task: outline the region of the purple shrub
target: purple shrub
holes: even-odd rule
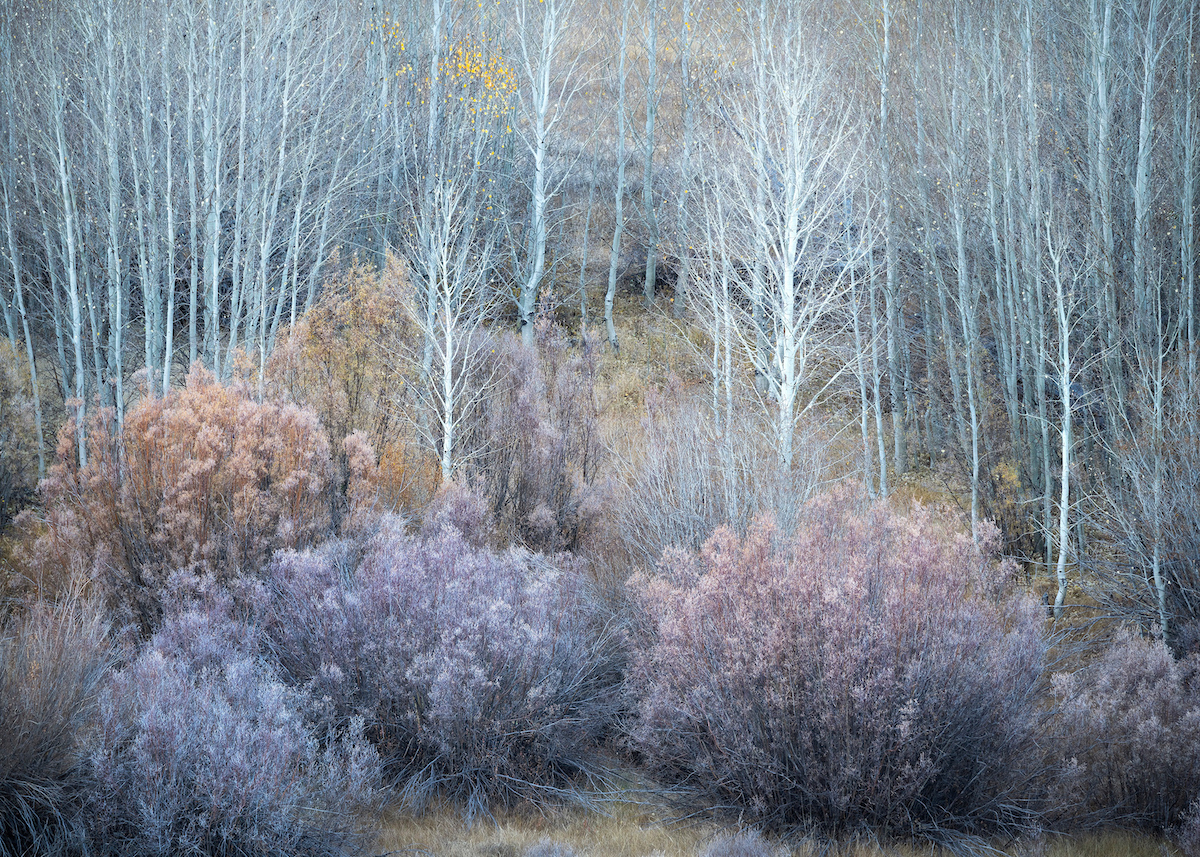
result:
[[[822,496],[806,507],[793,539],[784,539],[769,521],[754,525],[744,540],[719,528],[697,555],[679,551],[664,555],[660,574],[631,581],[643,614],[629,681],[641,705],[633,741],[659,776],[692,788],[707,802],[733,807],[769,826],[806,825],[825,833],[877,831],[934,838],[1017,830],[1031,819],[1027,788],[1038,764],[1031,751],[1038,721],[1038,684],[1044,653],[1037,612],[1027,600],[997,592],[995,568],[968,539],[940,532],[925,511],[906,518],[847,493]]]
[[[234,618],[236,600],[210,584],[186,597],[177,577],[172,583],[162,628],[130,664],[115,674],[102,695],[93,764],[95,786],[88,811],[91,840],[99,853],[129,855],[203,854],[210,855],[340,854],[356,839],[351,811],[371,802],[379,775],[378,754],[349,729],[341,740],[317,741],[307,728],[296,694],[279,681],[271,665],[257,655],[259,641],[253,628]]]
[[[578,857],[577,852],[570,845],[546,838],[526,848],[523,857]]]
[[[78,807],[88,782],[83,736],[95,712],[97,691],[110,664],[111,654],[97,606],[73,600],[54,606],[38,602],[0,622],[0,856],[56,853],[79,843]]]
[[[1177,660],[1161,641],[1154,641],[1123,635],[1092,665],[1074,674],[1055,676],[1054,684],[1063,721],[1066,788],[1062,789],[1083,813],[1083,819],[1131,824],[1159,833],[1182,823],[1184,830],[1200,827],[1187,816],[1200,796],[1200,654]]]
[[[441,487],[426,509],[420,533],[426,539],[436,536],[442,529],[447,527],[457,530],[472,547],[478,549],[482,548],[489,542],[491,524],[485,502],[479,494],[456,482],[449,482]]]
[[[437,794],[460,802],[469,816],[486,811],[491,802],[518,799],[544,800],[585,770],[588,750],[609,725],[619,702],[611,642],[581,574],[519,549],[496,553],[469,543],[455,526],[446,525],[421,539],[407,536],[397,520],[385,518],[376,534],[361,551],[343,542],[314,551],[278,555],[269,581],[276,593],[264,627],[288,681],[308,689],[314,716],[336,730],[357,715],[365,720],[368,731],[411,805],[420,806]]]
[[[537,349],[525,348],[515,336],[497,340],[485,370],[488,393],[476,431],[467,440],[470,481],[481,489],[500,534],[506,541],[548,553],[578,550],[599,519],[607,495],[606,485],[601,475],[605,454],[598,423],[599,411],[594,392],[598,353],[595,343],[584,337],[577,348],[571,348],[561,329],[543,320],[538,325]]]
[[[1200,857],[1200,797],[1190,805],[1188,812],[1180,826],[1171,831],[1173,840],[1185,857]]]

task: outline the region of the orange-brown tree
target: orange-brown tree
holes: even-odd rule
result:
[[[351,448],[364,452],[363,440],[379,458],[376,501],[388,508],[423,506],[436,486],[435,462],[419,445],[415,427],[402,403],[417,379],[412,358],[420,349],[420,333],[412,322],[413,290],[406,265],[397,257],[387,253],[383,270],[357,259],[324,282],[320,297],[281,341],[267,367],[267,389],[281,399],[304,404],[316,412],[332,441],[335,491],[331,493],[332,513],[336,524],[347,509],[346,497],[351,483],[353,453],[342,442],[357,431],[362,435]]]

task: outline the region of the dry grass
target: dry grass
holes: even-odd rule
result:
[[[668,812],[634,804],[620,804],[605,815],[578,810],[562,810],[550,815],[518,810],[496,814],[495,823],[465,824],[457,813],[444,809],[417,817],[396,813],[384,816],[379,835],[368,854],[372,857],[404,857],[640,857],[698,857],[727,828],[710,821],[672,821]],[[1165,840],[1125,831],[1109,831],[1076,836],[1053,836],[1031,842],[996,844],[996,853],[1013,857],[1172,857],[1183,853]],[[845,857],[942,857],[948,853],[933,846],[859,841],[827,846],[815,843],[792,843],[786,852],[794,857],[815,857],[821,853]]]
[[[453,810],[444,809],[417,817],[398,814],[385,817],[381,833],[370,854],[393,854],[436,855],[440,857],[522,857],[535,846],[547,841],[568,848],[580,857],[695,857],[720,830],[715,825],[698,823],[669,823],[664,815],[652,809],[630,804],[614,807],[607,815],[577,810],[562,810],[549,814],[515,810],[496,814],[494,823],[478,823],[468,827]]]

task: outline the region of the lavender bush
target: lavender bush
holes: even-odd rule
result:
[[[356,840],[351,812],[371,802],[379,775],[378,754],[348,728],[340,740],[319,742],[307,730],[297,696],[279,681],[271,665],[256,655],[260,643],[253,628],[235,617],[237,600],[211,584],[183,599],[177,575],[172,586],[162,628],[129,665],[115,674],[102,695],[93,764],[96,783],[88,809],[91,840],[98,853],[128,855],[235,855],[340,854]]]
[[[1115,822],[1161,832],[1178,825],[1192,837],[1200,826],[1189,813],[1200,799],[1200,654],[1177,660],[1164,643],[1123,635],[1091,666],[1070,675],[1055,676],[1055,688],[1063,721],[1063,754],[1071,763],[1064,766],[1067,802],[1082,810],[1084,821]]]
[[[1030,796],[1043,652],[1037,610],[1025,599],[1005,594],[996,566],[966,538],[940,532],[926,512],[906,518],[845,492],[819,498],[806,508],[793,540],[784,539],[769,521],[759,521],[742,540],[725,528],[717,531],[698,554],[677,551],[664,556],[659,575],[635,577],[632,585],[644,613],[629,682],[641,705],[633,741],[660,777],[692,787],[709,804],[730,806],[770,827],[808,826],[832,834],[876,831],[936,838],[1018,830],[1032,819]]]
[[[110,662],[110,650],[105,638],[105,628],[94,605],[78,600],[69,600],[56,606],[37,602],[0,622],[0,856],[55,853],[80,844],[78,806],[88,781],[83,737],[96,709],[96,695]]]
[[[594,393],[599,351],[595,342],[584,336],[576,347],[570,345],[561,329],[545,320],[537,324],[537,348],[525,348],[516,336],[500,337],[492,348],[480,383],[488,392],[474,430],[466,432],[463,443],[468,452],[468,477],[482,491],[501,538],[509,542],[547,553],[579,550],[600,518],[610,489],[602,477],[605,453],[599,426],[599,410]]]
[[[1175,828],[1171,832],[1173,840],[1186,857],[1200,857],[1200,797],[1190,807],[1181,825]]]
[[[707,845],[701,853],[700,857],[788,857],[791,852],[784,846],[771,844],[755,830],[739,830],[721,833]]]
[[[486,811],[491,802],[515,799],[546,800],[587,772],[588,751],[611,723],[619,702],[612,641],[579,573],[521,549],[495,553],[466,540],[458,528],[447,523],[422,538],[406,536],[398,520],[385,518],[378,533],[361,549],[342,541],[305,553],[278,554],[268,580],[276,593],[264,625],[270,644],[290,683],[307,688],[317,722],[336,731],[360,716],[411,806],[421,806],[437,794],[460,802],[469,816]]]

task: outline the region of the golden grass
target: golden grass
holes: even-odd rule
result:
[[[547,813],[517,810],[498,813],[495,818],[469,825],[453,810],[441,809],[415,817],[401,812],[388,813],[382,820],[380,832],[366,854],[396,857],[522,857],[538,844],[554,843],[562,853],[585,857],[698,857],[714,839],[731,829],[710,821],[672,821],[667,812],[635,804],[620,804],[605,815],[581,810],[558,810]],[[1182,852],[1165,840],[1128,831],[1114,830],[1073,836],[1053,835],[1036,842],[996,844],[999,853],[1018,857],[1175,857]],[[813,857],[824,852],[841,857],[942,857],[946,852],[930,845],[854,841],[825,849],[814,843],[791,843],[786,852],[793,857]]]
[[[1182,853],[1179,849],[1162,839],[1127,831],[1118,830],[1093,833],[1076,837],[1058,837],[1049,841],[1046,853],[1047,857],[1171,857]]]
[[[579,810],[559,810],[544,814],[520,810],[498,813],[493,821],[481,821],[469,826],[454,811],[442,809],[416,817],[400,813],[385,816],[380,834],[369,854],[431,854],[440,857],[522,857],[528,849],[545,841],[567,846],[582,857],[695,857],[720,830],[715,825],[671,823],[656,811],[630,804],[614,807],[607,815]]]

